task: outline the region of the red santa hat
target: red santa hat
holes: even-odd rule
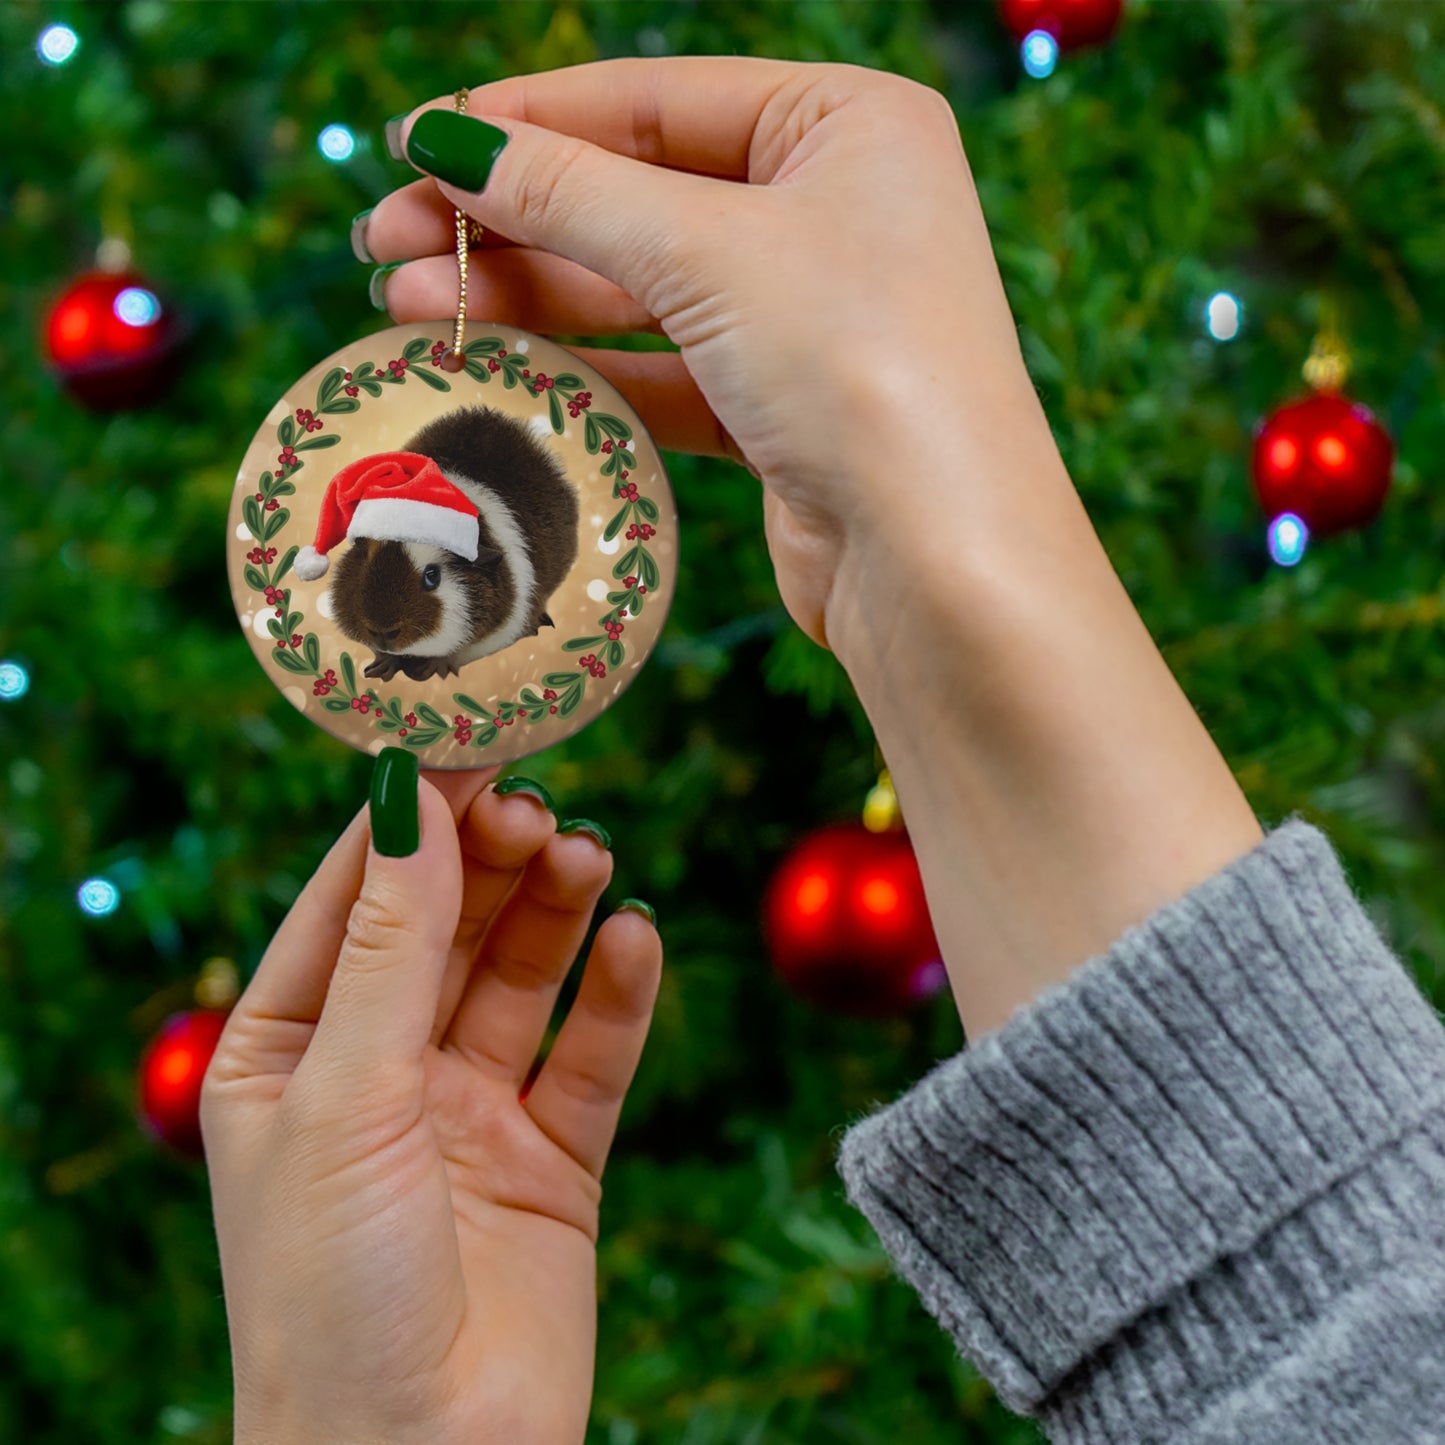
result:
[[[362,457],[335,472],[322,499],[314,546],[303,546],[295,561],[295,573],[303,581],[314,581],[325,575],[329,565],[328,553],[345,539],[366,538],[435,545],[472,562],[478,554],[478,509],[459,488],[447,479],[433,460],[417,453],[393,452]]]

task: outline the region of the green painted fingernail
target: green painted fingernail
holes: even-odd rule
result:
[[[385,289],[386,277],[405,262],[393,262],[378,267],[373,271],[369,284],[369,297],[374,307],[379,310],[386,311]]]
[[[402,147],[401,130],[409,112],[389,118],[385,123],[384,134],[386,148],[392,159],[402,162],[405,158]]]
[[[494,791],[497,795],[506,796],[518,793],[537,798],[549,811],[555,812],[555,804],[548,790],[540,783],[524,777],[514,775],[494,784]]]
[[[403,748],[385,747],[378,756],[371,781],[370,814],[373,842],[377,852],[388,857],[406,857],[416,852],[419,846],[419,803],[418,792],[419,760],[418,755]]]
[[[611,836],[603,826],[594,821],[586,819],[573,819],[562,823],[557,830],[560,834],[584,833],[590,836],[604,849],[611,850]]]
[[[618,905],[617,912],[632,911],[644,916],[650,924],[656,926],[656,913],[652,906],[640,899],[630,898],[624,900]]]
[[[495,162],[510,139],[505,132],[486,122],[451,111],[432,108],[417,118],[406,141],[406,157],[417,167],[448,183],[470,192],[480,192],[485,186]]]
[[[366,242],[366,229],[373,208],[367,208],[353,218],[350,229],[350,243],[354,254],[359,261],[368,264],[375,264],[375,257],[371,254]]]

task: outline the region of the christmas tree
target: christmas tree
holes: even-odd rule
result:
[[[0,1439],[59,1445],[231,1440],[226,1321],[204,1169],[152,1140],[136,1121],[136,1062],[213,954],[236,959],[243,984],[295,893],[366,793],[370,762],[302,721],[251,658],[227,595],[221,530],[239,457],[278,395],[338,344],[383,326],[346,240],[351,216],[414,174],[385,156],[383,120],[461,85],[608,56],[735,52],[886,67],[937,87],[953,102],[1032,370],[1079,491],[1131,595],[1266,825],[1299,811],[1331,835],[1378,923],[1437,1003],[1445,1002],[1445,641],[1443,332],[1445,309],[1445,10],[1416,4],[1256,5],[1133,0],[1111,42],[1055,56],[1020,51],[990,3],[615,3],[421,7],[220,3],[18,4],[0,10],[6,410],[0,534],[0,1266]],[[835,1016],[789,994],[768,965],[758,915],[769,878],[791,844],[827,822],[855,816],[878,769],[870,733],[839,666],[788,622],[771,579],[756,481],[729,463],[667,457],[682,512],[683,568],[664,641],[636,685],[598,723],[515,769],[546,782],[566,815],[602,819],[615,839],[616,894],[655,902],[669,958],[656,1023],[605,1182],[596,1445],[1032,1441],[899,1282],[833,1171],[838,1130],[963,1044],[949,996],[884,1022]],[[1256,423],[1304,390],[1299,369],[1325,330],[1348,348],[1350,396],[1369,405],[1396,445],[1392,488],[1378,521],[1272,557],[1249,472]],[[143,407],[92,413],[47,365],[46,314],[103,246],[180,325]]]

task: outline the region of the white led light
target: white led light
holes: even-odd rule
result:
[[[1228,341],[1237,336],[1242,326],[1243,309],[1241,303],[1230,293],[1221,291],[1211,297],[1205,308],[1205,325],[1210,336],[1217,341]]]
[[[97,877],[86,880],[78,891],[77,897],[80,908],[88,915],[94,917],[105,917],[114,912],[119,905],[120,893],[116,885],[104,878]]]
[[[338,124],[325,126],[318,137],[317,145],[321,152],[328,160],[338,163],[348,160],[354,153],[356,146],[355,136],[348,127]]]
[[[1297,565],[1304,555],[1309,538],[1308,528],[1302,519],[1295,514],[1287,512],[1279,515],[1271,522],[1268,533],[1268,546],[1271,557],[1278,565],[1289,567]]]
[[[1041,29],[1030,32],[1022,43],[1021,50],[1022,63],[1027,74],[1034,78],[1042,79],[1052,74],[1056,66],[1059,54],[1058,41],[1047,31]]]
[[[15,701],[23,697],[29,688],[30,679],[28,672],[23,665],[13,661],[7,660],[0,662],[0,701],[6,702]]]
[[[74,30],[64,24],[55,24],[46,28],[38,38],[36,45],[37,54],[47,65],[56,66],[63,65],[73,57],[79,47],[79,38]]]
[[[118,294],[113,304],[113,311],[118,319],[129,326],[140,327],[150,325],[158,319],[161,313],[161,306],[157,297],[147,289],[136,287],[127,287]]]

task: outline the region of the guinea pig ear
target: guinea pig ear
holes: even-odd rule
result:
[[[474,565],[480,569],[494,568],[504,555],[501,549],[486,543],[479,543],[478,552]]]

